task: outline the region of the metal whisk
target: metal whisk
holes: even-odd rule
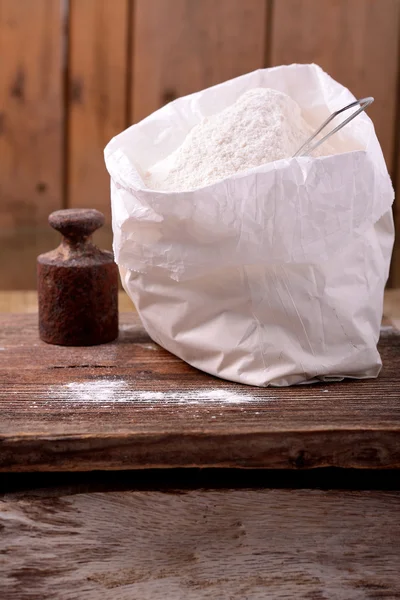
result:
[[[359,114],[365,110],[375,99],[372,97],[367,97],[353,102],[339,110],[331,114],[329,118],[325,121],[311,137],[306,140],[306,141],[293,156],[294,157],[307,156],[329,138],[341,129]],[[312,144],[313,141],[318,135],[332,120],[345,111],[357,105],[361,107],[331,131],[323,137]]]

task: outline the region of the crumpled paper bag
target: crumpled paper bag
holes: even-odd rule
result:
[[[134,302],[146,329],[154,341],[197,368],[222,378],[255,386],[282,386],[307,382],[376,377],[382,365],[376,346],[379,336],[384,292],[394,237],[391,207],[395,195],[371,119],[363,112],[330,141],[340,153],[322,158],[303,157],[279,160],[192,191],[176,193],[147,189],[142,178],[148,168],[174,151],[196,123],[230,105],[246,90],[256,87],[270,87],[287,93],[299,103],[307,120],[316,127],[332,112],[355,100],[352,94],[315,65],[295,65],[259,70],[174,101],[112,139],[105,150],[106,165],[110,174],[115,256],[125,289]]]

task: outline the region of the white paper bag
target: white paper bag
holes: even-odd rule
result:
[[[160,345],[201,370],[229,380],[260,386],[281,386],[320,380],[377,377],[382,364],[376,347],[379,336],[384,291],[394,237],[391,207],[394,193],[373,125],[366,113],[360,115],[335,136],[336,149],[342,153],[316,159],[308,157],[279,160],[189,192],[164,192],[148,190],[143,181],[144,171],[179,147],[194,124],[234,103],[241,94],[254,87],[270,87],[289,94],[301,106],[308,120],[316,127],[332,112],[355,100],[352,94],[315,65],[294,65],[260,70],[174,101],[114,138],[105,149],[106,165],[110,174],[115,254],[125,289],[135,303],[148,334]]]

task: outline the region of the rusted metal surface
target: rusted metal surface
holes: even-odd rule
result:
[[[63,238],[58,248],[38,257],[37,266],[39,305],[39,330],[41,339],[47,343],[68,346],[88,346],[110,342],[118,336],[118,271],[111,252],[101,250],[91,242],[91,234],[105,223],[103,214],[93,209],[70,209],[53,212],[49,217],[49,224],[62,234]]]

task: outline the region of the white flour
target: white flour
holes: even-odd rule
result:
[[[183,191],[210,184],[236,173],[273,161],[291,157],[315,130],[303,118],[300,106],[287,95],[269,88],[255,88],[244,93],[235,103],[219,113],[204,119],[191,130],[181,146],[165,159],[155,164],[145,175],[146,185],[151,188],[167,191]],[[313,153],[314,157],[333,153],[329,144],[325,143]]]
[[[179,390],[171,390],[164,392],[160,392],[149,390],[139,390],[122,380],[102,379],[97,381],[73,382],[63,385],[55,385],[51,387],[50,395],[52,403],[59,401],[74,405],[79,404],[111,404],[132,403],[147,404],[155,406],[159,403],[176,404],[191,404],[202,405],[210,403],[220,404],[239,404],[249,402],[261,402],[260,398],[246,391],[236,392],[228,388],[214,388]],[[274,395],[268,395],[264,392],[262,402],[275,399]]]

